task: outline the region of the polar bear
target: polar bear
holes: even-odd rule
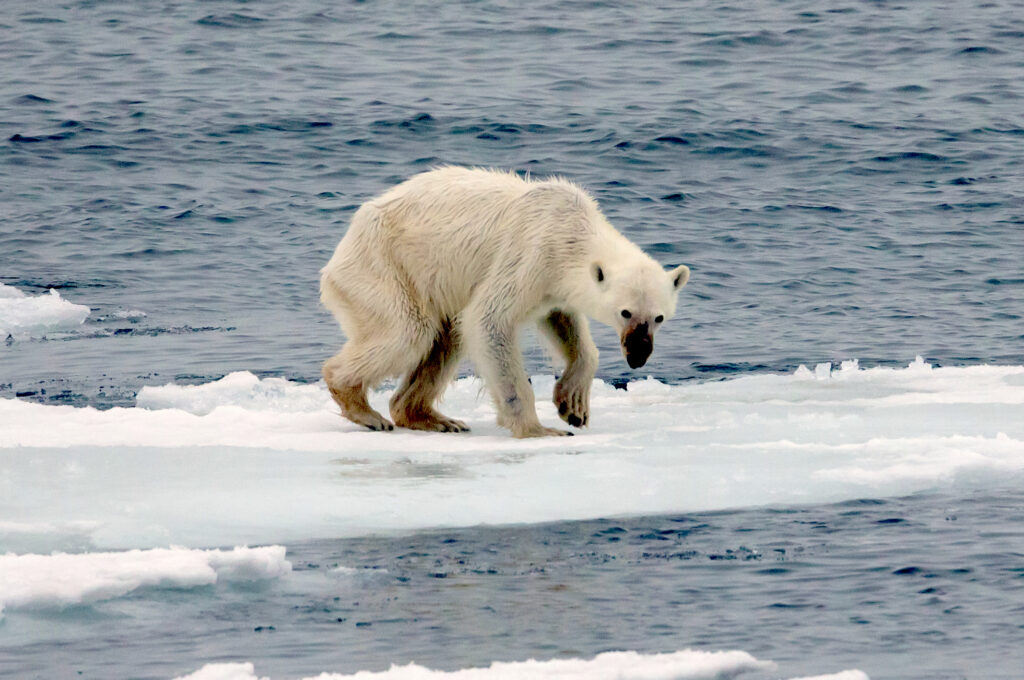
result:
[[[493,397],[499,423],[517,437],[573,434],[540,424],[516,334],[525,323],[535,322],[567,364],[552,396],[562,419],[576,428],[589,424],[589,392],[598,363],[598,352],[589,332],[587,317],[613,327],[619,334],[625,359],[632,369],[642,366],[652,352],[655,332],[675,312],[678,291],[687,283],[690,271],[684,264],[668,272],[611,226],[588,193],[565,179],[534,180],[503,171],[444,167],[419,174],[361,206],[321,275],[321,302],[338,319],[347,340],[340,352],[325,362],[322,372],[331,394],[349,420],[374,430],[392,430],[394,425],[421,430],[467,432],[466,424],[438,413],[433,407],[454,375],[465,349]],[[390,376],[402,379],[389,404],[394,424],[369,406],[366,392]]]

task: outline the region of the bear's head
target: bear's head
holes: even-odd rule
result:
[[[597,294],[589,316],[615,329],[618,333],[623,354],[629,366],[634,369],[643,366],[653,351],[653,338],[660,326],[675,314],[678,292],[688,281],[691,270],[684,264],[665,272],[655,261],[645,257],[631,263],[595,262],[592,267],[591,275]]]

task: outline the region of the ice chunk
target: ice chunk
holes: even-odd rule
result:
[[[0,556],[0,609],[62,607],[116,598],[141,588],[156,586],[191,587],[229,581],[273,579],[288,574],[292,566],[285,558],[285,548],[280,545],[254,548],[237,547],[232,550],[193,550],[178,548],[78,554],[57,553],[48,555],[30,554],[21,555],[9,554]]]
[[[255,675],[255,668],[253,663],[223,663],[207,664],[197,671],[186,676],[180,676],[175,680],[264,680]]]
[[[908,366],[908,370],[919,372],[928,372],[932,370],[932,365],[925,362],[919,354]]]
[[[802,381],[811,380],[815,379],[815,374],[810,371],[807,367],[801,364],[796,370],[793,375],[794,378]]]
[[[50,289],[48,293],[35,296],[26,295],[14,287],[0,284],[0,339],[10,336],[16,339],[42,336],[49,332],[72,330],[80,326],[90,314],[89,307],[72,303],[62,298],[56,290]]]
[[[685,650],[664,654],[642,654],[632,651],[603,653],[590,660],[574,659],[560,659],[547,661],[493,662],[489,668],[468,668],[449,672],[433,670],[414,664],[400,666],[394,665],[388,670],[380,672],[362,671],[347,675],[326,673],[305,680],[706,680],[733,678],[747,671],[770,671],[776,667],[772,662],[760,661],[743,651],[729,651],[713,652]],[[252,663],[212,664],[176,680],[259,680]]]

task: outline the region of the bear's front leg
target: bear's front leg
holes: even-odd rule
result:
[[[584,379],[574,379],[568,372],[556,382],[553,392],[553,402],[556,406],[560,417],[568,424],[575,427],[587,427],[589,423],[589,397],[592,378]]]
[[[565,372],[556,383],[553,393],[553,401],[561,418],[570,425],[583,428],[589,424],[589,397],[591,387],[598,363],[598,351],[590,335],[588,322],[584,316],[565,310],[554,310],[539,323],[540,329],[552,343],[556,351],[566,362]]]
[[[516,438],[571,435],[571,432],[543,426],[537,417],[532,389],[522,364],[522,357],[517,344],[514,324],[496,320],[493,315],[485,315],[466,329],[466,337],[479,374],[483,379],[492,395],[497,412],[497,421],[500,426],[508,428]]]

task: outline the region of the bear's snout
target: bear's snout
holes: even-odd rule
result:
[[[636,324],[631,324],[624,330],[621,340],[624,355],[630,368],[635,369],[643,366],[653,351],[653,339],[648,322]]]

